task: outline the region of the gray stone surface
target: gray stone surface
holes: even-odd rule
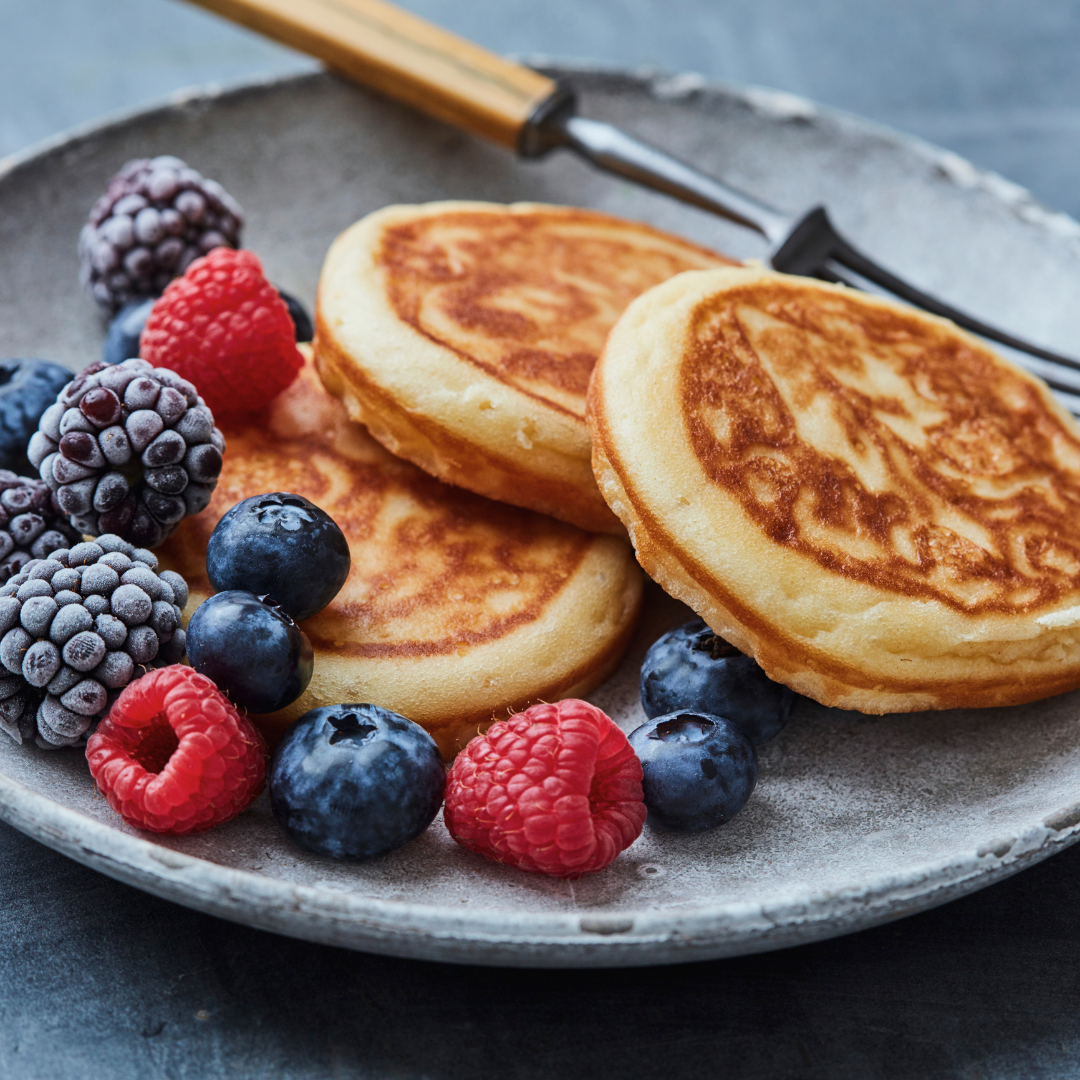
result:
[[[1076,1075],[1080,1038],[1075,1006],[1080,970],[1080,851],[1075,849],[979,895],[889,927],[773,955],[638,972],[519,972],[447,967],[347,953],[248,930],[159,901],[94,874],[0,825],[0,1077],[423,1077],[896,1076],[1029,1077]],[[572,3],[433,2],[411,6],[498,49],[642,62],[777,85],[923,133],[1030,187],[1048,203],[1077,213],[1080,7],[1064,3],[795,3]],[[4,1],[0,5],[0,146],[4,152],[98,114],[197,81],[304,64],[200,14],[162,0]]]

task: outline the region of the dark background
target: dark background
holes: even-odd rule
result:
[[[679,967],[608,972],[529,972],[450,967],[367,956],[279,938],[188,911],[100,877],[0,824],[0,1078],[99,1078],[546,1077],[1056,1077],[1080,1075],[1080,847],[964,901],[884,928],[782,953]],[[1021,184],[1050,206],[1080,217],[1080,4],[1043,0],[623,0],[411,0],[405,6],[501,52],[606,61],[782,88],[923,136]],[[197,84],[304,70],[311,62],[171,0],[0,0],[0,155],[17,152],[60,131]]]

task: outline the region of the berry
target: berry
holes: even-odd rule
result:
[[[296,342],[311,342],[314,337],[314,328],[312,320],[306,309],[298,299],[282,289],[277,289],[278,294],[284,302],[294,326],[294,334]]]
[[[642,786],[650,820],[675,830],[692,831],[715,827],[728,821],[743,807],[755,787],[757,778],[757,756],[752,742],[735,723],[725,718],[689,712],[674,712],[650,720],[630,734],[629,741],[641,762],[643,773]]]
[[[345,704],[314,709],[304,714],[288,731],[275,753],[268,777],[272,810],[281,827],[299,844],[318,853],[344,859],[368,859],[395,849],[422,833],[433,820],[443,800],[446,777],[437,746],[424,729],[402,716],[371,704]]]
[[[183,834],[207,830],[234,818],[248,807],[264,786],[266,745],[259,733],[206,678],[186,667],[174,665],[153,672],[127,687],[88,742],[86,752],[91,774],[112,808],[131,826],[153,832]]]
[[[262,408],[294,381],[304,362],[295,345],[295,329],[285,303],[263,276],[261,264],[251,252],[220,249],[194,263],[183,277],[170,284],[151,312],[141,338],[141,354],[154,365],[168,367],[196,384],[212,410],[219,414],[250,412]]]
[[[105,192],[95,203],[78,241],[82,283],[102,309],[111,314],[134,299],[159,296],[171,279],[183,272],[199,257],[218,247],[237,248],[244,216],[237,202],[215,181],[206,179],[175,156],[129,160],[109,182]]]
[[[487,733],[471,740],[455,760],[448,776],[444,817],[452,837],[466,848],[499,862],[563,878],[574,878],[605,867],[640,835],[646,814],[641,787],[642,769],[624,734],[601,710],[576,698],[553,704],[538,704],[491,726]]]
[[[795,698],[793,690],[769,679],[757,663],[715,634],[703,620],[696,619],[664,635],[651,646],[642,665],[640,679],[641,702],[646,715],[651,718],[677,711],[686,711],[725,717],[738,725],[756,745],[775,736],[787,724]]]
[[[115,366],[96,364],[84,369],[61,391],[56,402],[46,410],[27,448],[28,458],[54,493],[56,504],[77,531],[93,535],[113,533],[146,548],[158,546],[186,516],[206,508],[220,473],[225,443],[211,413],[193,385],[166,368],[154,368],[144,359],[129,359]]]
[[[123,307],[111,321],[103,348],[102,362],[111,365],[121,363],[126,359],[140,357],[140,338],[155,302],[155,297],[131,301]],[[310,316],[300,301],[283,290],[277,288],[277,293],[285,303],[293,323],[296,342],[310,342],[315,334]]]
[[[30,559],[43,558],[51,551],[78,540],[78,536],[68,525],[63,515],[57,511],[48,488],[41,480],[17,476],[10,471],[0,470],[0,584],[22,571]]]
[[[0,469],[9,470],[19,475],[26,475],[34,472],[27,459],[27,444],[37,429],[42,414],[56,399],[57,394],[72,378],[72,372],[68,368],[48,361],[36,359],[13,359],[0,362]]]
[[[119,364],[128,359],[140,357],[140,337],[156,298],[150,297],[129,302],[123,306],[110,323],[103,349],[102,363],[109,365]]]
[[[260,595],[267,594],[296,621],[307,619],[326,606],[343,586],[350,570],[350,551],[345,537],[332,518],[312,502],[300,496],[281,492],[247,498],[230,509],[219,521],[212,534],[206,551],[207,576],[216,591],[242,590]]]
[[[0,727],[18,743],[33,737],[43,749],[78,744],[122,688],[149,669],[181,660],[185,650],[185,633],[180,627],[181,611],[189,592],[183,578],[171,571],[156,572],[157,560],[149,551],[138,549],[113,535],[104,535],[95,542],[79,542],[69,547],[52,544],[47,558],[32,558],[0,591]]]
[[[314,658],[311,642],[287,614],[263,598],[237,589],[212,595],[196,609],[188,623],[186,645],[191,666],[209,678],[239,706],[258,714],[273,712],[290,704],[304,691],[312,675]]]

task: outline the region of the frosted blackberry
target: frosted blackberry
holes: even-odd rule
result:
[[[130,359],[115,365],[94,364],[81,372],[61,391],[56,403],[44,412],[26,454],[54,495],[56,505],[78,532],[93,535],[111,533],[150,549],[163,541],[186,515],[198,513],[207,506],[221,470],[225,441],[209,409],[192,384],[166,368],[154,368],[143,359]]]
[[[56,507],[48,487],[39,479],[16,476],[12,471],[0,470],[0,584],[6,582],[34,558],[41,558],[53,549],[64,546],[78,539],[64,516]]]
[[[79,237],[80,280],[102,309],[111,314],[134,299],[158,296],[173,278],[182,274],[193,261],[216,247],[239,247],[244,215],[237,201],[216,182],[208,179],[173,155],[128,161],[109,182],[104,193],[95,203]]]
[[[92,542],[80,542],[50,550],[47,558],[32,558],[0,590],[0,728],[17,742],[32,740],[44,749],[80,744],[126,684],[151,668],[178,662],[185,654],[185,633],[180,627],[180,616],[189,594],[184,578],[172,571],[158,572],[155,555],[109,533]]]

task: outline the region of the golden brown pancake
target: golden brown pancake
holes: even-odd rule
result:
[[[322,380],[389,450],[444,480],[498,500],[544,512],[590,530],[623,532],[600,495],[590,467],[590,439],[584,411],[588,380],[607,333],[631,298],[680,271],[731,264],[731,260],[645,225],[586,210],[535,204],[445,203],[388,207],[363,219],[336,239],[323,266],[317,305],[315,350]]]
[[[256,418],[222,425],[227,441],[224,468],[209,508],[185,522],[159,551],[163,563],[181,572],[192,586],[188,613],[212,591],[205,574],[205,548],[216,522],[236,502],[255,494],[286,490],[311,499],[335,518],[349,542],[353,566],[345,586],[328,607],[302,625],[316,649],[314,677],[304,696],[282,713],[254,718],[272,738],[305,710],[326,704],[371,702],[388,707],[426,726],[448,757],[497,714],[541,700],[580,695],[598,685],[616,665],[632,630],[641,597],[641,575],[625,540],[592,534],[534,513],[490,501],[441,482],[387,452],[347,416],[342,404],[323,390],[310,360],[296,383]]]
[[[642,566],[671,593],[693,606],[718,633],[757,658],[769,676],[823,703],[874,713],[1022,703],[1080,686],[1080,429],[1041,383],[953,324],[904,306],[819,282],[745,268],[683,274],[632,303],[611,333],[590,390],[595,468],[604,496],[629,529]]]

